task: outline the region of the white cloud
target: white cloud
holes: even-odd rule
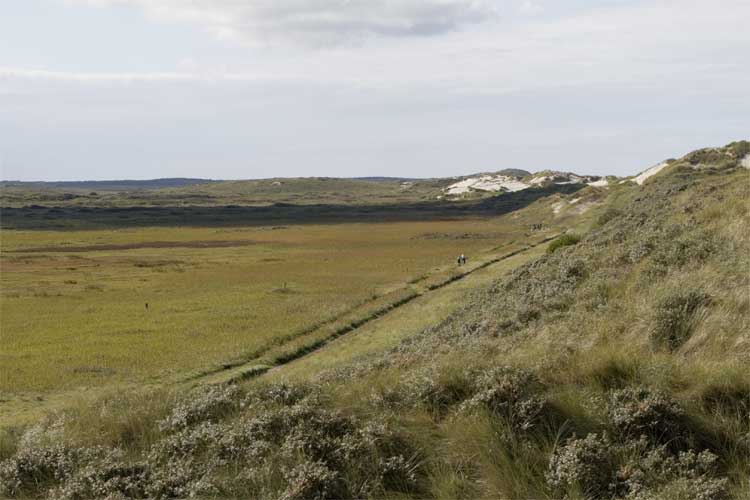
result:
[[[64,51],[64,61],[0,68],[0,145],[18,172],[35,165],[89,166],[112,165],[124,172],[137,164],[145,177],[170,164],[172,175],[186,175],[185,164],[195,164],[194,176],[223,161],[225,178],[276,175],[340,175],[391,174],[435,175],[487,170],[509,166],[582,170],[588,173],[635,173],[656,160],[708,144],[717,144],[746,135],[750,76],[746,62],[750,42],[745,21],[750,15],[750,3],[743,0],[654,0],[647,2],[606,2],[560,14],[560,4],[546,1],[543,16],[518,16],[499,23],[481,23],[497,14],[485,3],[424,1],[420,12],[416,1],[356,3],[336,14],[337,2],[258,2],[219,0],[88,0],[104,6],[118,3],[138,6],[159,19],[194,23],[217,34],[248,40],[272,37],[275,47],[228,47],[210,40],[211,52],[179,48],[158,60],[147,51],[134,51],[136,64],[120,64],[116,57],[100,68],[75,51]],[[275,42],[286,39],[320,44],[322,37],[339,41],[379,35],[377,44],[338,43],[316,50]],[[429,31],[402,28],[419,25],[416,19],[430,19],[444,30],[440,36],[415,36]],[[503,14],[518,14],[523,2],[497,0]],[[107,39],[97,47],[107,59]],[[436,23],[440,12],[453,21]],[[165,28],[165,45],[174,42]],[[403,31],[381,29],[390,23]],[[314,26],[293,20],[314,19]],[[208,39],[186,29],[195,39]]]
[[[530,0],[526,0],[519,6],[519,12],[524,15],[536,15],[540,14],[544,12],[544,7],[538,3]]]
[[[117,5],[134,5],[140,7],[149,15],[161,20],[184,21],[200,25],[219,38],[258,44],[282,41],[288,41],[318,45],[335,45],[344,42],[357,42],[376,37],[407,37],[431,35],[449,32],[496,18],[498,14],[497,1],[493,0],[189,0],[68,0],[74,2],[98,6]]]
[[[748,74],[744,56],[750,48],[750,40],[742,20],[750,15],[750,4],[736,0],[724,0],[722,9],[702,1],[662,1],[594,9],[563,18],[541,18],[465,32],[447,33],[441,36],[405,40],[401,38],[364,47],[344,45],[311,54],[304,50],[272,51],[256,50],[247,59],[219,61],[188,57],[174,63],[177,71],[138,73],[59,72],[0,68],[0,77],[77,81],[190,81],[283,82],[295,84],[338,84],[380,89],[418,87],[442,88],[451,92],[489,95],[520,91],[560,91],[566,88],[607,86],[634,90],[691,88],[699,92],[740,87],[747,84]],[[222,14],[217,8],[211,19],[234,19],[232,8]],[[151,1],[151,9],[166,9],[175,3]],[[200,0],[188,3],[195,8],[205,4]],[[109,3],[118,0],[88,0]]]

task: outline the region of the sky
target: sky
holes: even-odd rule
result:
[[[1,0],[0,5],[0,178],[7,180],[87,180],[186,177],[233,179],[304,176],[374,176],[441,177],[512,168],[568,170],[583,174],[632,175],[664,159],[750,137],[750,2],[743,0]]]

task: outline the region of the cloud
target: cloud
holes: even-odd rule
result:
[[[485,22],[496,18],[499,13],[497,1],[489,0],[191,0],[72,0],[73,3],[84,3],[96,6],[121,5],[134,5],[142,9],[149,15],[162,20],[185,21],[201,25],[214,35],[220,38],[256,44],[287,42],[320,45],[332,45],[364,41],[371,38],[392,37],[416,37],[440,34],[455,31],[467,26]]]
[[[537,15],[543,13],[545,9],[543,6],[537,3],[530,0],[526,0],[522,2],[519,8],[519,12],[524,15]]]
[[[750,50],[750,42],[743,19],[750,15],[750,4],[739,0],[722,0],[722,8],[696,0],[663,0],[631,4],[618,3],[584,10],[565,16],[526,17],[477,29],[445,33],[439,37],[397,38],[389,42],[359,46],[343,45],[310,54],[308,50],[250,50],[243,57],[223,60],[197,56],[174,61],[175,70],[149,73],[73,73],[0,68],[0,78],[94,82],[138,82],[142,81],[268,83],[303,85],[345,85],[361,88],[419,90],[437,87],[452,94],[506,94],[510,92],[561,91],[567,88],[589,88],[614,87],[658,91],[679,89],[699,93],[736,90],[747,84],[748,72],[743,56]],[[191,8],[212,13],[201,19],[204,23],[242,25],[238,20],[250,5],[266,13],[257,17],[264,19],[285,19],[293,17],[292,13],[311,12],[314,6],[350,5],[341,1],[309,2],[290,0],[275,6],[260,1],[149,0],[87,0],[99,4],[135,2],[159,16],[199,16]],[[484,5],[461,1],[422,0],[422,5]],[[373,5],[397,5],[380,0],[370,0]],[[400,0],[399,5],[416,5],[416,0]],[[519,2],[509,5],[514,12],[524,4]],[[357,2],[357,9],[376,9]]]
[[[655,0],[647,2],[578,0],[564,3],[545,3],[543,16],[521,15],[522,1],[497,0],[495,4],[425,0],[421,12],[411,0],[391,4],[380,0],[335,10],[343,3],[282,1],[276,3],[214,0],[88,0],[88,4],[136,6],[164,21],[193,23],[222,36],[313,43],[336,39],[335,45],[311,52],[307,47],[228,47],[214,43],[201,52],[202,39],[192,47],[173,41],[169,32],[146,41],[178,48],[165,57],[135,48],[136,65],[109,55],[106,37],[97,45],[107,64],[91,64],[84,53],[66,50],[61,58],[0,68],[0,145],[7,160],[7,176],[30,178],[147,176],[176,176],[259,177],[277,175],[443,175],[507,167],[572,169],[590,173],[634,173],[660,159],[707,144],[720,144],[746,136],[750,105],[746,97],[750,79],[746,58],[750,43],[745,20],[750,16],[750,3],[744,0]],[[369,37],[379,37],[378,43],[356,44],[342,42]],[[59,37],[50,32],[45,48],[58,43]],[[314,28],[293,19],[318,19]],[[501,14],[505,21],[483,23]],[[441,28],[413,29],[420,23]],[[390,22],[402,30],[384,29]]]

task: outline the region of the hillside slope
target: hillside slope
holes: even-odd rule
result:
[[[334,369],[309,373],[306,381],[289,382],[282,368],[242,384],[202,388],[187,397],[168,393],[122,395],[48,419],[19,436],[6,436],[0,445],[0,495],[74,498],[165,497],[344,498],[348,497],[717,499],[750,497],[750,171],[742,165],[750,144],[744,141],[711,151],[701,150],[674,161],[642,183],[614,184],[586,214],[594,222],[553,242],[545,255],[466,295],[465,307],[383,352],[370,352]]]

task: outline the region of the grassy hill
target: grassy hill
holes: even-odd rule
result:
[[[569,231],[519,261],[488,260],[478,272],[434,288],[439,293],[416,299],[368,321],[361,332],[359,324],[329,342],[315,343],[228,383],[200,384],[188,394],[172,388],[141,389],[71,406],[26,429],[5,430],[0,445],[0,493],[9,496],[54,496],[64,498],[134,497],[323,498],[550,498],[713,499],[750,497],[750,170],[741,166],[750,146],[745,142],[689,153],[640,185],[627,182],[601,189],[586,187],[571,194],[548,192],[506,216],[554,224]],[[526,232],[520,252],[540,235]]]

